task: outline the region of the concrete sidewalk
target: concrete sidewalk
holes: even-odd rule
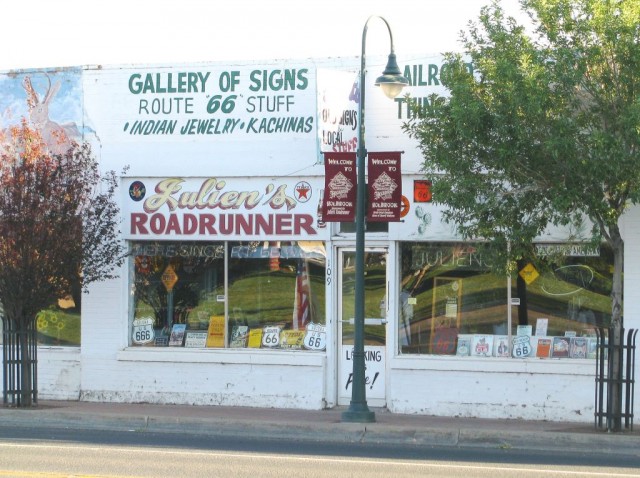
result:
[[[7,426],[118,430],[142,432],[168,432],[275,439],[286,438],[302,441],[355,442],[395,444],[413,446],[489,447],[511,449],[543,449],[561,451],[590,453],[596,450],[607,453],[640,456],[640,430],[611,433],[595,429],[593,423],[565,423],[534,421],[436,417],[431,416],[394,414],[384,409],[372,409],[376,414],[376,423],[343,423],[340,416],[345,407],[318,411],[207,406],[106,403],[71,401],[40,401],[37,407],[30,409],[0,408],[0,426]]]

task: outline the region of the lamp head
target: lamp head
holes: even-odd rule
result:
[[[388,61],[382,75],[376,79],[375,84],[376,86],[380,86],[386,96],[392,99],[399,95],[404,87],[408,85],[409,81],[402,75],[397,63],[395,53],[389,53]]]

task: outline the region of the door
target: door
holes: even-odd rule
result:
[[[386,402],[385,365],[388,303],[386,299],[388,291],[387,264],[387,248],[368,248],[365,252],[365,274],[364,278],[365,302],[364,348],[365,354],[365,389],[368,404],[375,407],[385,406]],[[339,279],[338,308],[339,312],[338,329],[338,405],[348,405],[351,399],[353,362],[352,357],[354,340],[355,282],[355,249],[343,248],[339,250]]]

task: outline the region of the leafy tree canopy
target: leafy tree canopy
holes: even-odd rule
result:
[[[447,205],[446,219],[455,223],[464,237],[488,239],[505,252],[509,243],[511,260],[529,256],[532,241],[551,225],[580,225],[583,218],[588,218],[594,227],[589,237],[609,242],[614,252],[613,319],[618,320],[621,312],[622,242],[618,221],[629,204],[638,202],[640,194],[640,101],[638,97],[640,64],[640,2],[621,0],[520,0],[531,21],[529,25],[522,25],[506,16],[498,0],[482,9],[480,17],[461,36],[466,56],[447,53],[441,79],[451,94],[445,97],[433,96],[431,105],[418,112],[405,126],[405,130],[418,140],[425,159],[424,171],[434,179],[434,201]],[[473,72],[465,65],[471,60]]]
[[[20,324],[26,324],[34,320],[38,312],[71,292],[74,287],[114,277],[116,270],[122,263],[124,247],[118,237],[119,211],[113,197],[117,182],[115,172],[100,175],[97,161],[93,156],[89,144],[71,142],[65,154],[53,154],[38,131],[24,121],[0,133],[0,296],[6,318]]]

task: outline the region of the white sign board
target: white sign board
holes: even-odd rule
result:
[[[365,383],[366,395],[368,399],[374,399],[385,400],[385,346],[364,346],[365,370]],[[353,349],[349,347],[343,347],[342,351],[340,368],[341,372],[340,388],[339,393],[341,398],[350,398],[352,393],[353,377]]]
[[[320,240],[328,238],[328,229],[318,222],[318,211],[321,199],[322,178],[225,178],[217,177],[195,178],[178,177],[156,178],[123,178],[123,194],[124,238],[135,240],[181,239],[186,240],[245,240],[270,238],[285,240]]]

